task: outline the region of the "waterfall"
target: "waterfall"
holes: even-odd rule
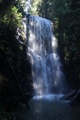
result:
[[[28,38],[27,42],[28,46],[28,51],[27,53],[30,57],[32,68],[32,72],[34,91],[34,95],[39,96],[47,95],[52,93],[59,94],[57,93],[62,93],[64,90],[64,80],[65,78],[63,72],[61,70],[62,65],[60,61],[60,58],[57,52],[57,41],[53,34],[51,21],[47,20],[47,19],[36,16],[30,16],[28,22],[29,20],[28,27]]]

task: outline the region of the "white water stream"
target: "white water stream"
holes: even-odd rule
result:
[[[52,93],[59,94],[63,92],[64,90],[64,80],[65,78],[63,72],[61,70],[62,65],[60,61],[60,58],[57,52],[57,41],[54,36],[52,30],[52,25],[50,21],[44,18],[43,18],[36,16],[30,16],[28,26],[28,55],[29,55],[31,59],[32,69],[33,83],[34,89],[34,93],[36,96],[40,96],[52,94]]]

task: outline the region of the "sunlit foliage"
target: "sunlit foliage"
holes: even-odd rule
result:
[[[38,0],[34,1],[36,0],[31,0],[31,12],[30,10],[31,14],[35,15],[39,15],[38,11],[39,7],[40,4],[41,6],[42,0]]]
[[[1,21],[0,22],[1,22],[9,26],[11,30],[12,29],[16,29],[16,28],[21,26],[21,23],[22,15],[19,11],[18,13],[18,9],[14,6],[9,6],[11,7],[7,10],[6,11],[4,15],[2,17]]]

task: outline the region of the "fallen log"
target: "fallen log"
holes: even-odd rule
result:
[[[80,89],[79,89],[74,96],[70,101],[69,104],[72,105],[76,102],[77,102],[80,97]]]
[[[73,98],[77,92],[77,90],[74,90],[70,92],[71,93],[66,94],[59,99],[63,100],[69,100]]]
[[[76,103],[76,102],[80,100],[80,89],[76,90],[74,90],[60,98],[62,100],[69,100],[69,104],[72,105]]]

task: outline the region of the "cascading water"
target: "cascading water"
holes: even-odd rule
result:
[[[28,27],[28,55],[29,55],[31,59],[32,69],[33,83],[34,89],[34,93],[36,96],[40,96],[47,95],[53,93],[62,93],[64,90],[64,75],[62,71],[61,70],[61,65],[62,67],[59,56],[57,52],[57,41],[54,36],[52,30],[52,26],[50,21],[44,18],[43,18],[36,16],[30,16],[28,22],[29,20]]]

